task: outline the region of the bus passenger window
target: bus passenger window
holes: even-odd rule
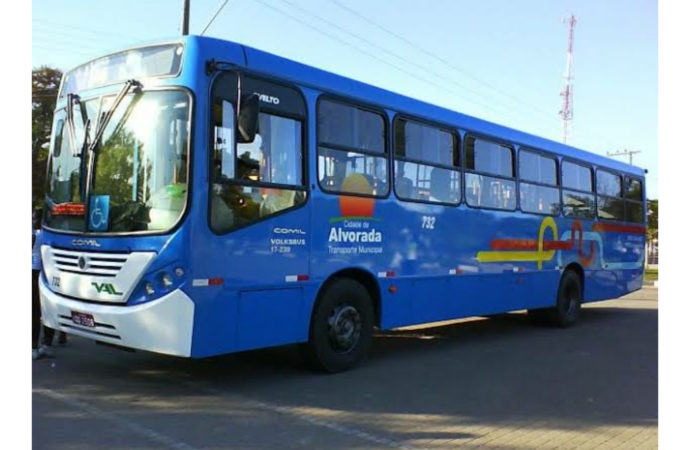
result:
[[[560,214],[560,194],[557,184],[557,166],[556,159],[523,149],[521,148],[519,156],[520,184],[520,205],[522,211],[540,214],[555,215]]]
[[[644,214],[643,191],[642,182],[638,179],[627,177],[626,178],[625,211],[625,220],[629,222],[643,223],[645,218]]]
[[[597,213],[599,218],[607,220],[612,220],[623,221],[625,218],[625,206],[623,198],[623,194],[621,176],[604,170],[598,170],[596,183],[597,185]]]
[[[460,176],[458,167],[459,163],[456,134],[432,126],[401,118],[397,118],[394,125],[395,133],[395,188],[397,196],[404,200],[422,201],[436,203],[458,204],[460,200]]]
[[[467,205],[477,207],[495,209],[513,210],[517,207],[516,194],[516,188],[512,146],[468,136],[465,141],[465,192]]]
[[[385,196],[388,192],[388,172],[385,139],[385,123],[383,117],[377,113],[331,100],[321,100],[318,105],[318,172],[319,184],[324,191],[372,196]]]
[[[591,168],[572,162],[563,161],[561,166],[563,195],[563,213],[565,217],[585,219],[593,219],[596,215],[596,206],[593,185],[593,177]]]

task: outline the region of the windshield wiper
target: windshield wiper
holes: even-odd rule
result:
[[[135,87],[140,90],[141,86],[141,83],[133,79],[127,81],[123,87],[117,95],[108,111],[102,116],[98,122],[94,136],[88,148],[88,153],[94,151],[103,135],[107,126],[114,115],[115,112],[120,104],[132,88]]]
[[[84,185],[84,200],[86,205],[87,211],[85,215],[86,225],[86,229],[88,229],[88,220],[90,213],[90,201],[93,179],[93,174],[95,162],[95,152],[104,133],[116,110],[132,88],[141,89],[141,83],[133,79],[129,79],[125,84],[117,95],[108,111],[100,117],[96,124],[94,136],[87,145],[88,129],[87,131],[83,145],[86,150],[86,156],[88,159],[85,164],[86,165]],[[85,127],[90,128],[91,122],[89,121]],[[122,118],[126,117],[126,113]]]

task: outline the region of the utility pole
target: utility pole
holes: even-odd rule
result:
[[[615,157],[618,156],[623,156],[627,155],[629,158],[629,164],[632,165],[633,163],[633,155],[636,154],[641,153],[641,150],[633,151],[625,149],[624,150],[616,152],[607,152],[607,156]]]
[[[189,34],[189,24],[190,4],[190,0],[183,0],[183,6],[181,24],[181,33],[184,37]]]
[[[573,53],[574,41],[574,30],[576,22],[576,17],[572,13],[569,19],[564,19],[564,23],[568,23],[569,29],[567,53],[565,79],[565,85],[560,94],[563,99],[562,109],[559,113],[563,123],[563,129],[562,142],[566,144],[570,125],[573,118],[573,97],[572,74]]]

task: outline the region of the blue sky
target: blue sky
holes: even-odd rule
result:
[[[511,1],[405,0],[230,0],[206,34],[235,41],[433,103],[558,141],[563,129],[558,114],[561,106],[567,30],[561,20],[573,12],[577,17],[574,62],[574,117],[569,144],[600,154],[626,149],[643,151],[634,157],[635,164],[648,169],[648,198],[657,198],[657,2],[649,0]],[[139,42],[178,35],[181,0],[121,0],[114,2],[33,0],[32,35],[32,64],[68,69],[101,54]],[[191,33],[199,33],[222,0],[192,0]]]

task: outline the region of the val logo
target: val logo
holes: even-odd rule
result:
[[[110,283],[100,283],[92,282],[91,284],[95,287],[98,293],[102,293],[103,292],[107,293],[111,295],[122,295],[122,292],[120,292],[116,291],[115,287]]]

